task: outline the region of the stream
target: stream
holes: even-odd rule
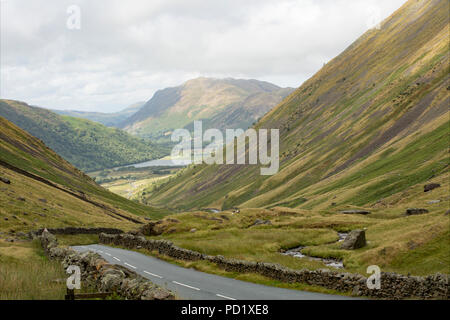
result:
[[[344,267],[343,263],[341,260],[330,258],[323,258],[305,255],[300,251],[306,246],[301,246],[294,248],[281,252],[281,254],[286,255],[292,256],[296,258],[307,258],[311,260],[317,261],[321,261],[322,262],[327,266],[339,269]],[[349,233],[338,233],[339,238],[336,242],[342,242],[348,234]]]

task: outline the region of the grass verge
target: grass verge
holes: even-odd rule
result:
[[[0,241],[0,300],[58,300],[63,299],[66,292],[66,280],[67,276],[59,262],[48,260],[38,242],[16,242],[12,244]]]

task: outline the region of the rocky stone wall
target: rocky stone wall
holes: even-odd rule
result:
[[[110,235],[110,234],[101,233],[99,236],[100,243],[106,244],[110,244],[119,245],[131,249],[142,248],[146,249],[150,251],[157,250],[161,254],[175,258],[181,260],[195,261],[196,260],[204,260],[206,256],[198,252],[182,248],[175,246],[172,242],[165,240],[159,240],[147,239],[142,236],[136,236],[129,234]]]
[[[390,299],[419,298],[423,299],[438,298],[449,299],[448,282],[448,275],[439,274],[431,275],[426,277],[406,276],[394,273],[381,272],[381,289],[369,289],[367,285],[367,278],[359,274],[346,273],[326,269],[318,270],[296,270],[287,268],[277,264],[228,259],[222,256],[211,256],[178,247],[166,240],[155,240],[129,234],[110,235],[103,233],[98,236],[101,243],[122,246],[130,249],[143,248],[151,251],[156,250],[160,253],[176,259],[185,260],[206,260],[214,263],[224,270],[243,273],[256,273],[279,281],[291,283],[295,282],[324,287],[342,292],[350,292],[354,295]]]
[[[91,251],[79,253],[70,248],[63,247],[59,247],[55,236],[49,232],[43,232],[39,237],[41,244],[49,258],[60,260],[65,270],[72,265],[76,265],[80,267],[81,273],[81,278],[84,283],[100,292],[114,292],[127,299],[138,300],[173,300],[175,297],[173,293],[154,284],[136,273],[118,265],[111,265],[98,254]]]
[[[65,227],[63,228],[47,228],[47,231],[53,234],[67,235],[86,234],[98,234],[102,233],[113,234],[120,234],[125,232],[121,229],[111,228],[96,228],[74,227]],[[30,238],[34,238],[42,234],[45,229],[34,230],[29,232],[28,234]]]

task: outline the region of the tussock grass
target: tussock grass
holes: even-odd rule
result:
[[[63,299],[66,291],[66,286],[65,281],[67,276],[59,262],[47,260],[38,242],[10,243],[0,242],[0,300],[44,300]]]
[[[59,245],[65,246],[69,246],[84,245],[96,244],[99,242],[98,237],[98,235],[94,234],[81,234],[77,235],[56,235]]]
[[[444,201],[434,207],[429,206],[430,213],[408,217],[404,215],[404,209],[398,207],[390,209],[382,208],[370,209],[372,213],[368,215],[351,215],[338,213],[342,208],[338,208],[333,211],[313,211],[278,207],[271,210],[263,209],[243,209],[237,215],[227,211],[216,214],[196,211],[172,216],[179,222],[171,222],[167,219],[161,224],[165,226],[165,234],[151,238],[168,239],[178,246],[211,255],[222,255],[226,257],[251,261],[270,262],[277,263],[293,269],[307,269],[329,268],[319,261],[282,255],[281,250],[301,246],[305,247],[302,252],[310,256],[343,260],[346,271],[366,274],[367,265],[378,265],[384,271],[392,271],[404,274],[425,275],[438,272],[449,274],[450,260],[450,218],[444,214],[448,201]],[[344,250],[340,248],[337,232],[344,232],[366,228],[367,246],[356,250]],[[441,187],[436,190],[434,195],[423,194],[416,201],[424,203],[423,199],[445,194],[446,190]],[[270,220],[272,225],[251,226],[256,219]],[[189,232],[194,227],[197,232]],[[218,217],[221,221],[210,219]]]

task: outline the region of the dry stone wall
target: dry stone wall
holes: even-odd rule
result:
[[[425,299],[438,298],[449,299],[448,285],[449,275],[437,274],[424,277],[406,276],[394,273],[381,272],[381,289],[369,289],[367,285],[367,278],[362,275],[335,271],[326,269],[318,270],[296,270],[287,268],[278,264],[228,259],[222,256],[211,256],[202,254],[198,252],[178,247],[168,240],[155,240],[129,234],[123,234],[113,235],[101,233],[99,239],[101,243],[122,246],[130,249],[143,248],[151,251],[156,250],[161,254],[180,260],[206,260],[214,263],[224,270],[243,273],[256,273],[283,282],[295,283],[295,282],[324,287],[342,292],[350,292],[354,295],[388,299],[420,298]]]
[[[102,233],[113,234],[120,234],[125,232],[121,229],[111,228],[100,228],[102,227],[97,228],[75,227],[66,227],[64,228],[47,228],[47,231],[53,234],[67,235],[86,234],[98,234]],[[43,233],[44,229],[34,230],[29,232],[28,235],[31,238],[35,238]]]
[[[52,259],[56,259],[60,260],[65,270],[72,265],[76,265],[80,267],[82,281],[90,287],[92,287],[101,292],[114,292],[123,298],[135,300],[173,300],[175,297],[173,293],[154,284],[136,273],[118,265],[111,265],[98,254],[91,251],[79,253],[70,248],[58,246],[57,238],[49,232],[45,231],[38,237],[48,257]]]

